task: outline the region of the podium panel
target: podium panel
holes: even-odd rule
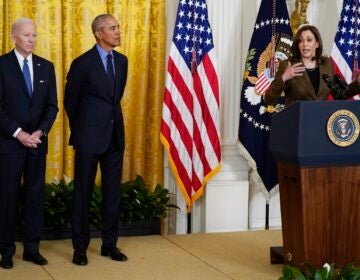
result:
[[[270,149],[276,159],[302,166],[321,166],[344,165],[355,165],[360,164],[360,140],[347,147],[339,147],[332,142],[327,134],[327,124],[329,119],[335,111],[344,110],[353,112],[359,120],[360,116],[360,101],[301,101],[294,103],[281,112],[274,115],[272,121],[270,139]]]
[[[359,118],[360,114],[360,103],[347,101],[339,102],[297,102],[273,118],[270,142],[270,148],[278,162],[278,167],[283,237],[283,252],[284,262],[300,267],[303,262],[308,262],[320,268],[325,263],[336,263],[342,265],[352,262],[360,266],[360,143],[358,139],[351,145],[344,147],[337,146],[330,139],[326,131],[326,124],[333,113],[339,110],[348,110],[352,112]]]
[[[304,262],[308,262],[320,268],[324,263],[336,263],[342,265],[352,262],[360,266],[360,166],[332,167],[307,167],[301,168],[290,164],[278,162],[279,173],[280,195],[283,230],[283,244],[284,262],[299,266]]]

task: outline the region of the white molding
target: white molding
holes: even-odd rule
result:
[[[249,181],[234,181],[218,182],[214,181],[207,185],[205,198],[206,202],[205,215],[205,232],[219,232],[240,231],[248,229],[248,205]]]
[[[277,193],[272,196],[269,202],[269,227],[272,228],[280,228],[281,226],[281,220],[280,201],[280,196],[278,191]]]
[[[228,231],[231,229],[244,230],[248,228],[248,197],[249,193],[248,166],[245,160],[240,156],[236,145],[222,146],[222,167],[220,171],[207,185],[205,189],[204,196],[195,203],[192,210],[191,233],[215,231]],[[233,213],[231,217],[232,225],[228,223],[219,223],[219,227],[215,227],[213,219],[218,219],[215,213],[224,215],[224,220],[228,220],[229,212]],[[219,197],[218,201],[216,201],[215,197]]]

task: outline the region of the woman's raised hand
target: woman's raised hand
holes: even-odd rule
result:
[[[302,76],[306,68],[302,62],[299,62],[292,65],[290,64],[292,63],[288,62],[288,65],[285,71],[282,76],[282,80],[285,82],[297,76]]]

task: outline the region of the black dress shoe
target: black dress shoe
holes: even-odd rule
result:
[[[5,269],[11,269],[13,266],[13,261],[11,256],[9,256],[3,255],[0,261],[0,266]]]
[[[75,250],[73,256],[72,262],[77,265],[83,266],[88,264],[88,260],[87,258],[86,251],[82,250]]]
[[[35,264],[40,265],[44,265],[48,264],[48,261],[39,253],[33,254],[29,254],[23,253],[23,260],[25,261],[29,261],[34,263]]]
[[[126,255],[121,252],[120,251],[117,247],[109,249],[101,247],[101,255],[104,256],[110,256],[112,260],[119,261],[127,261],[128,259]]]

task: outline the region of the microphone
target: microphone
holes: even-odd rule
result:
[[[347,96],[345,92],[348,90],[348,86],[344,86],[344,85],[342,82],[340,85],[339,81],[335,81],[335,76],[334,79],[331,78],[328,73],[324,73],[322,76],[322,78],[327,85],[328,87],[331,91],[331,93],[334,99],[338,100],[342,100],[347,99]],[[338,76],[337,80],[339,80],[338,78],[342,79]]]
[[[340,75],[336,74],[334,74],[334,81],[340,85],[343,89],[348,89],[349,87],[349,85],[344,81]]]
[[[330,89],[334,86],[334,82],[333,81],[330,77],[328,73],[324,73],[322,76],[322,78],[327,85]]]
[[[322,78],[325,82],[330,90],[331,90],[331,94],[334,98],[336,100],[345,100],[350,98],[356,95],[360,94],[360,83],[356,80],[352,82],[352,83],[348,85],[342,78],[342,77],[337,74],[334,75],[334,79],[333,79],[326,73],[322,74]]]
[[[350,84],[349,85],[348,98],[352,97],[356,95],[360,94],[360,83],[356,80],[354,81]]]
[[[343,94],[346,100],[356,95],[360,94],[360,85],[358,81],[356,80],[353,81],[349,84],[348,84],[344,81],[340,75],[336,74],[334,74],[334,80],[338,85],[339,83],[340,87],[344,89]]]

